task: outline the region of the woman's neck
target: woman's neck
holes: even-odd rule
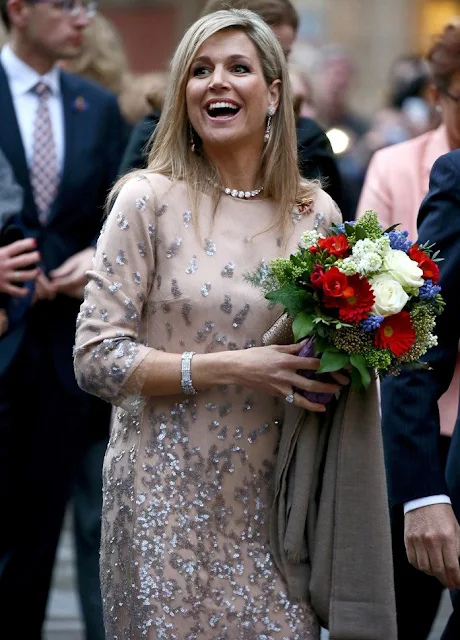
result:
[[[225,154],[214,154],[207,152],[208,157],[217,168],[221,179],[221,186],[225,188],[235,189],[239,191],[252,191],[261,187],[260,170],[262,150],[260,150],[251,154],[246,151],[243,153],[237,153],[225,152]]]

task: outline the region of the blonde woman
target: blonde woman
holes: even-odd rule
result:
[[[114,188],[116,198],[101,235],[76,331],[75,368],[80,387],[119,406],[104,464],[104,495],[101,571],[107,637],[124,639],[295,638],[319,638],[319,623],[310,605],[291,602],[268,548],[268,511],[279,429],[287,401],[316,413],[326,408],[308,401],[292,388],[336,393],[347,380],[341,373],[329,384],[308,380],[297,373],[298,369],[317,370],[319,360],[296,358],[300,345],[261,347],[261,338],[280,313],[243,279],[246,270],[256,269],[260,262],[295,251],[301,231],[340,222],[340,215],[330,197],[315,184],[301,180],[297,167],[294,117],[287,69],[282,49],[270,28],[250,10],[220,11],[199,20],[186,33],[173,58],[169,88],[147,169],[125,178]],[[295,205],[303,201],[302,213]]]

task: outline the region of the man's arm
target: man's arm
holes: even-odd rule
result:
[[[459,315],[460,301],[458,294],[460,287],[460,153],[454,165],[450,155],[444,156],[435,163],[431,175],[429,192],[421,206],[419,214],[419,243],[434,243],[444,259],[440,264],[442,294],[446,303],[446,311],[437,319],[436,330],[438,344],[424,358],[431,367],[428,371],[404,370],[399,377],[387,377],[382,384],[382,416],[390,497],[391,505],[401,505],[409,501],[424,497],[448,493],[438,452],[440,426],[437,401],[446,390],[451,382],[456,362],[460,329]]]
[[[382,385],[382,420],[390,500],[392,506],[399,508],[404,504],[417,499],[448,493],[439,453],[439,415],[437,401],[451,383],[456,361],[460,326],[458,314],[460,309],[458,294],[460,282],[460,155],[447,154],[435,162],[430,179],[430,191],[420,207],[418,243],[434,243],[444,259],[440,264],[442,293],[447,307],[437,322],[438,346],[430,350],[424,359],[429,362],[431,369],[427,371],[404,371],[399,377],[386,379]],[[450,504],[430,504],[409,511],[405,517],[405,542],[409,560],[416,567],[439,578],[449,588],[460,586],[460,567],[458,562],[459,542],[459,528]]]
[[[101,182],[99,204],[95,213],[99,218],[101,228],[104,215],[106,198],[117,177],[124,144],[124,123],[115,96],[111,96],[106,105],[106,114],[105,118],[106,126],[103,146],[105,153],[105,177]],[[50,272],[50,282],[55,292],[79,299],[83,299],[83,291],[87,281],[86,272],[91,269],[96,244],[99,236],[99,231],[94,237],[90,246],[78,252],[69,258],[56,269]]]

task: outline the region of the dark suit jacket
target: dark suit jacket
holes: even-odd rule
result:
[[[305,178],[316,179],[323,179],[325,189],[337,203],[339,207],[342,206],[341,193],[341,182],[335,158],[329,140],[324,132],[314,120],[306,118],[299,118],[297,122],[297,128],[299,163],[301,173]],[[136,168],[142,168],[146,166],[148,143],[158,123],[160,115],[158,111],[153,111],[147,116],[134,128],[122,159],[120,167],[120,175]]]
[[[439,345],[428,352],[424,358],[433,368],[429,371],[405,371],[399,377],[386,379],[382,386],[382,406],[383,430],[390,500],[392,505],[399,505],[410,500],[433,495],[449,493],[438,451],[440,427],[437,401],[447,389],[453,376],[456,360],[460,333],[460,149],[442,156],[435,162],[431,171],[429,191],[421,206],[418,219],[418,243],[435,243],[444,259],[440,264],[442,294],[446,303],[446,311],[438,318],[436,330]]]
[[[41,267],[45,273],[60,266],[66,259],[96,242],[101,225],[106,196],[116,177],[122,151],[122,122],[115,96],[99,86],[72,74],[60,73],[65,127],[65,158],[60,186],[50,214],[49,222],[45,228],[40,224],[30,182],[29,172],[9,86],[3,67],[0,63],[0,145],[12,168],[16,180],[24,190],[24,201],[22,223],[26,236],[35,236],[42,259]],[[75,324],[80,304],[78,300],[60,294],[53,302],[41,301],[31,309],[17,329],[0,341],[0,375],[5,372],[18,351],[27,328],[31,321],[38,328],[42,340],[48,340],[55,357],[56,365],[63,383],[74,394],[80,393],[74,378],[72,356],[75,333]]]

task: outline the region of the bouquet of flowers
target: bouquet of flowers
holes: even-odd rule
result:
[[[444,304],[439,285],[438,252],[433,252],[433,245],[417,245],[409,241],[407,231],[396,230],[399,224],[383,231],[375,211],[366,211],[358,221],[331,226],[326,236],[312,230],[302,234],[298,251],[287,258],[277,258],[268,263],[262,261],[255,273],[247,274],[247,280],[263,290],[267,299],[283,306],[293,322],[292,326],[295,340],[310,338],[299,355],[321,357],[318,379],[323,379],[325,374],[345,368],[350,369],[352,385],[357,388],[369,386],[373,374],[380,376],[397,375],[403,366],[426,367],[419,359],[438,341],[434,332],[436,318],[443,310]],[[324,402],[329,399],[314,397],[314,401]]]

